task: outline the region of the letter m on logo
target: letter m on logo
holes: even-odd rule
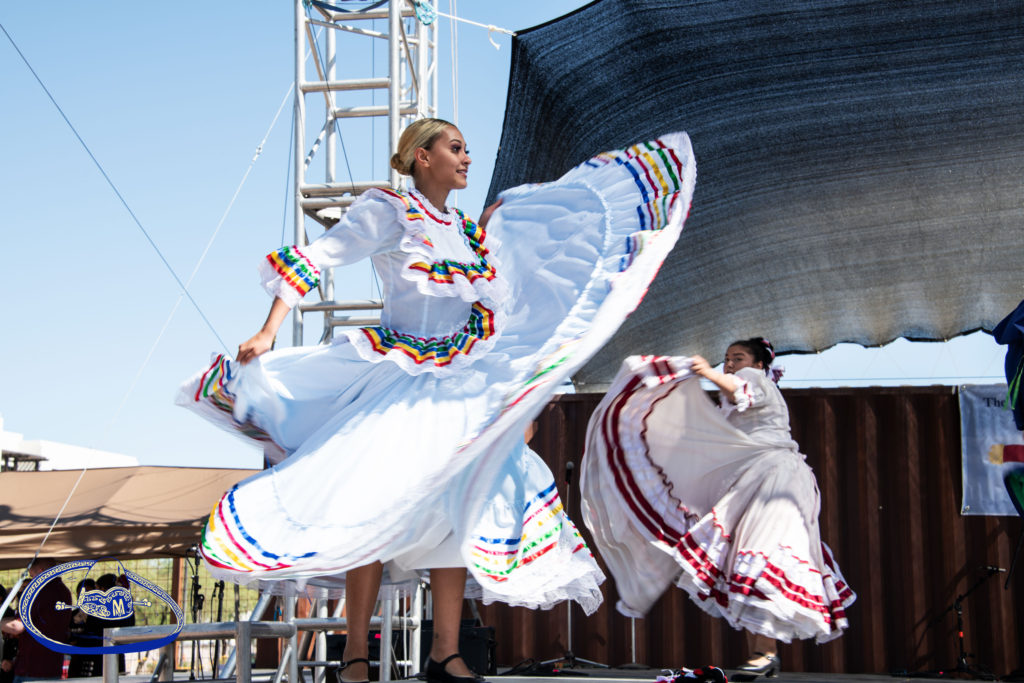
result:
[[[112,605],[113,615],[116,616],[123,616],[125,613],[124,599],[119,599],[113,601]]]

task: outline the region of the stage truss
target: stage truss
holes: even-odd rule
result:
[[[339,151],[345,152],[338,125],[341,121],[372,118],[387,120],[387,159],[395,152],[401,128],[417,118],[437,116],[437,22],[427,24],[419,20],[412,0],[393,0],[385,6],[356,11],[319,1],[295,0],[295,78],[296,84],[294,150],[294,244],[307,244],[307,219],[328,227],[336,223],[355,199],[366,190],[377,187],[399,188],[399,174],[390,168],[386,178],[373,178],[369,160],[363,159],[351,170],[366,173],[362,180],[352,177],[343,180],[339,171]],[[335,327],[377,324],[381,307],[380,300],[335,301],[333,272],[325,272],[319,287],[320,301],[302,304],[293,310],[293,345],[302,345],[305,314],[322,312],[324,319],[322,342],[331,338]],[[387,74],[376,77],[374,63],[340,59],[343,54],[372,53],[372,40],[387,44]],[[418,3],[426,13],[436,17],[436,0]],[[372,93],[387,92],[387,104],[376,104]],[[310,178],[322,170],[321,178]],[[378,29],[383,22],[387,31]]]

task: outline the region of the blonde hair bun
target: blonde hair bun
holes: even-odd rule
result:
[[[407,167],[403,167],[401,158],[399,154],[396,153],[391,156],[390,161],[390,166],[401,174],[405,175],[409,175]]]

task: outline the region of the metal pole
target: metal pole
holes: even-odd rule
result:
[[[382,620],[380,634],[380,660],[379,681],[392,681],[391,672],[392,620],[394,613],[395,603],[394,596],[395,590],[391,589],[387,597],[381,600],[381,614]]]
[[[422,628],[423,599],[425,590],[422,580],[417,582],[413,599],[411,618],[411,628],[412,634],[411,638],[410,655],[409,655],[411,662],[409,674],[414,676],[420,672]]]
[[[173,681],[174,663],[174,644],[172,643],[164,647],[161,651],[160,659],[163,663],[163,667],[159,669],[157,676],[157,680],[162,682],[167,681]]]
[[[438,77],[437,73],[438,65],[437,53],[438,45],[438,24],[441,22],[435,21],[429,28],[431,59],[430,67],[431,73],[431,89],[430,116],[435,117],[438,115]],[[437,12],[437,0],[433,0],[433,9]]]
[[[235,653],[242,652],[242,657],[236,657],[236,679],[237,683],[250,683],[251,679],[251,658],[252,624],[248,621],[238,621],[235,626],[236,630],[236,644]]]
[[[328,99],[329,105],[325,113],[327,127],[325,157],[325,184],[333,184],[336,180],[337,126],[337,121],[333,120],[332,113],[337,106],[336,96],[335,92],[328,92]],[[336,80],[337,58],[337,30],[326,30],[326,56],[325,73],[328,82]],[[333,269],[325,269],[321,276],[323,285],[323,299],[329,301],[335,299]],[[318,648],[319,640],[325,637],[322,633],[318,638]],[[331,314],[325,314],[325,321],[329,318]]]
[[[401,47],[401,10],[405,0],[392,0],[389,4],[389,33],[388,37],[389,59],[389,98],[388,105],[389,147],[388,158],[397,152],[400,123],[400,95],[401,85],[400,81],[401,59],[400,53]],[[389,169],[389,183],[392,188],[399,188],[399,175],[395,169]]]
[[[295,103],[294,108],[295,118],[294,143],[295,147],[294,162],[294,191],[293,195],[294,239],[295,244],[300,245],[305,244],[304,216],[299,189],[304,183],[305,177],[304,167],[305,151],[305,105],[303,87],[305,80],[305,14],[302,0],[295,0]],[[292,342],[294,346],[301,346],[303,342],[303,318],[298,306],[292,311],[293,333]]]
[[[429,94],[432,86],[428,78],[428,61],[429,41],[428,28],[421,22],[417,20],[415,34],[417,43],[416,48],[416,74],[418,86],[417,99],[417,108],[421,115],[429,115]]]
[[[299,683],[298,668],[298,634],[296,629],[289,638],[289,647],[291,651],[291,658],[288,664],[288,679],[289,683]],[[296,610],[297,596],[293,595],[284,597],[285,605],[285,621],[290,624],[294,624],[296,616]]]
[[[328,92],[329,105],[326,112],[326,119],[328,123],[325,154],[325,181],[332,184],[336,178],[335,172],[336,160],[336,126],[330,113],[337,107],[336,96],[334,92]],[[329,82],[336,80],[336,30],[326,30],[326,52],[325,61],[326,77]]]
[[[222,579],[214,583],[213,596],[217,601],[217,614],[216,621],[221,622],[223,618],[223,595],[225,583]],[[213,661],[211,662],[212,676],[215,680],[218,676],[219,661],[221,640],[215,640],[214,647]]]
[[[103,683],[118,683],[119,677],[119,662],[117,653],[109,653],[103,655],[102,663],[103,667]],[[108,644],[104,638],[104,645]]]
[[[264,612],[272,599],[272,595],[268,591],[260,593],[257,603],[249,617],[248,621],[259,621],[262,617]],[[221,670],[221,675],[225,677],[229,677],[234,673],[237,650],[237,642],[236,648],[230,652],[224,665]],[[236,602],[236,614],[237,616],[238,607]],[[236,616],[236,621],[240,620]]]
[[[285,677],[285,670],[290,667],[294,652],[290,640],[284,648],[279,665],[272,680],[272,683],[281,683]]]
[[[630,621],[631,625],[631,659],[630,661],[634,663],[638,661],[636,654],[636,619],[631,617]]]
[[[316,661],[325,661],[327,658],[326,635],[326,631],[318,631],[316,635],[315,654]],[[317,604],[316,616],[322,618],[328,617],[327,599],[326,597],[319,600]],[[314,679],[316,683],[324,683],[326,676],[326,667],[319,667],[316,671]]]

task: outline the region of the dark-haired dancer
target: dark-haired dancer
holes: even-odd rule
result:
[[[819,494],[814,476],[790,435],[788,411],[771,366],[775,354],[767,340],[756,338],[734,342],[726,351],[723,372],[715,371],[703,357],[629,357],[590,422],[582,478],[584,518],[618,586],[620,613],[642,617],[672,582],[684,589],[703,610],[755,635],[752,658],[742,667],[747,680],[756,675],[778,673],[779,663],[774,641],[813,638],[820,643],[839,636],[847,624],[845,610],[855,598],[818,534]],[[708,401],[699,383],[701,376],[721,389],[718,409]]]

